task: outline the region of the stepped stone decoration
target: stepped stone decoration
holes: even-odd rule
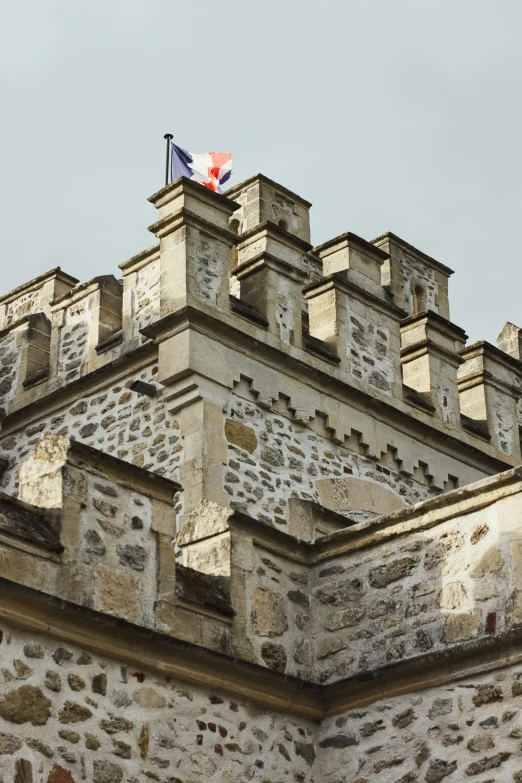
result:
[[[246,783],[461,783],[522,783],[522,401],[521,328],[507,322],[495,346],[483,341],[468,346],[465,332],[449,320],[448,268],[390,232],[370,242],[348,232],[317,247],[310,245],[309,202],[260,174],[219,195],[181,178],[153,195],[155,245],[121,265],[122,280],[106,275],[82,284],[57,267],[0,298],[0,783]]]

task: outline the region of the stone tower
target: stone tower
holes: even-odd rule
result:
[[[436,783],[522,781],[522,480],[520,442],[522,375],[519,327],[506,323],[496,347],[483,341],[468,346],[465,332],[449,320],[448,268],[390,232],[370,242],[349,231],[315,248],[310,244],[309,201],[259,174],[220,195],[182,178],[149,198],[157,211],[153,246],[120,265],[122,279],[104,275],[83,284],[56,268],[0,298],[0,782],[5,783],[246,783]]]

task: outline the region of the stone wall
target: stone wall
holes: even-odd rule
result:
[[[395,373],[400,361],[396,352],[397,346],[392,347],[389,320],[381,315],[378,311],[359,302],[354,302],[347,320],[344,325],[344,347],[349,364],[351,373],[362,382],[387,394],[392,394]]]
[[[17,484],[17,470],[43,431],[69,436],[139,466],[174,479],[178,477],[178,472],[184,456],[178,421],[167,414],[161,393],[161,387],[157,384],[158,396],[153,399],[129,390],[129,386],[137,379],[154,384],[158,366],[154,364],[142,370],[74,401],[48,415],[34,418],[27,426],[3,436],[0,441],[0,456],[9,459],[9,468],[0,480],[0,488],[6,492],[16,494]]]
[[[430,487],[428,480],[419,469],[416,477],[406,477],[401,474],[392,454],[386,456],[379,464],[358,451],[337,444],[313,430],[314,423],[307,427],[290,420],[285,413],[277,414],[236,395],[231,395],[225,427],[229,454],[228,463],[224,476],[224,486],[232,507],[282,529],[288,525],[288,501],[291,496],[328,505],[332,490],[327,480],[341,481],[347,477],[361,478],[385,488],[395,495],[397,505],[388,510],[420,501],[437,493],[436,489]],[[355,519],[365,518],[368,514],[353,506],[346,492],[344,509],[342,497],[338,497],[336,510]],[[324,422],[315,422],[324,429]]]
[[[437,299],[438,289],[436,277],[434,270],[429,266],[405,252],[403,258],[402,270],[403,280],[403,295],[406,309],[410,314],[414,313],[413,300],[413,296],[416,286],[420,286],[423,290],[425,297],[425,308],[438,313],[438,306]]]
[[[514,583],[511,575],[515,566],[510,538],[499,534],[496,510],[484,510],[457,520],[450,520],[432,529],[385,541],[370,548],[317,565],[314,594],[317,677],[322,683],[352,674],[373,670],[406,659],[452,647],[458,643],[502,632],[513,623],[511,599]]]
[[[480,783],[516,783],[522,780],[522,762],[519,749],[522,736],[522,666],[516,665],[446,685],[388,698],[326,718],[320,723],[260,708],[246,701],[94,655],[78,647],[1,624],[0,723],[0,780],[52,783],[118,783],[154,780],[163,783],[238,783],[249,780],[265,783],[376,783],[435,783],[468,780]]]
[[[139,269],[136,273],[136,277],[132,291],[132,323],[133,331],[132,336],[143,342],[147,339],[139,331],[159,318],[160,312],[160,264],[159,260],[154,260]]]
[[[83,780],[99,783],[139,783],[149,780],[165,783],[239,783],[246,781],[313,783],[315,723],[291,716],[260,709],[244,701],[168,678],[93,655],[73,645],[62,646],[45,637],[17,630],[2,624],[0,634],[0,779],[5,783],[12,782],[24,759],[33,774],[19,780],[49,783],[78,783]]]
[[[17,337],[16,332],[12,332],[0,342],[0,399],[5,407],[11,399],[15,396],[17,389],[18,376],[20,364],[21,354],[17,344]]]
[[[522,738],[522,666],[518,665],[480,676],[467,678],[448,686],[431,688],[388,699],[326,719],[321,726],[317,739],[318,756],[316,764],[321,771],[319,780],[340,783],[460,783],[519,783],[522,779],[522,757],[520,753],[520,742]]]
[[[64,321],[59,334],[59,343],[57,373],[64,383],[72,382],[84,374],[89,352],[89,335],[91,326],[92,312],[88,308],[88,299],[84,298],[66,308],[63,317]]]

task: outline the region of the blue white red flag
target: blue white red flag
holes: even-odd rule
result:
[[[201,154],[191,153],[171,142],[171,175],[172,181],[181,176],[187,177],[218,193],[222,193],[222,185],[231,177],[232,157],[231,153],[212,152]]]

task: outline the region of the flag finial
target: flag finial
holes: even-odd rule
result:
[[[167,133],[163,136],[167,143],[166,148],[166,159],[165,182],[165,186],[169,184],[170,168],[170,157],[171,151],[170,142],[173,138],[173,134]]]

